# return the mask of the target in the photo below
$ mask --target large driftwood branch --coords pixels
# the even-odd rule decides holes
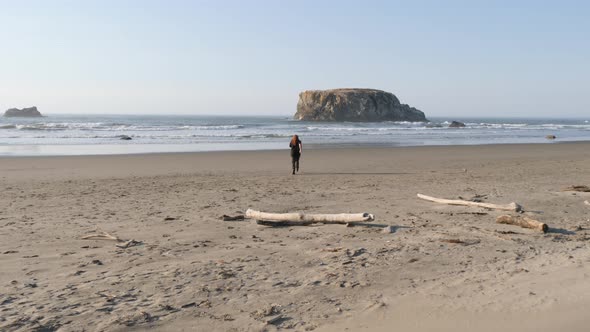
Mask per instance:
[[[572,185],[570,186],[565,188],[561,190],[564,191],[569,191],[586,192],[590,192],[590,187],[589,187],[585,185]]]
[[[374,215],[369,213],[344,214],[315,214],[293,213],[269,213],[248,209],[246,212],[246,218],[253,219],[260,221],[268,221],[275,222],[279,221],[294,222],[299,224],[304,223],[345,224],[356,222],[366,222],[375,220]]]
[[[497,217],[496,222],[502,224],[506,224],[520,226],[520,227],[533,229],[541,231],[545,233],[548,231],[548,225],[544,223],[538,221],[524,216],[517,216],[504,215]]]
[[[500,210],[519,212],[523,211],[522,207],[518,204],[513,202],[509,204],[502,205],[487,203],[476,202],[461,200],[453,200],[437,198],[420,194],[417,194],[418,197],[425,200],[434,202],[439,203],[452,205],[471,206]]]

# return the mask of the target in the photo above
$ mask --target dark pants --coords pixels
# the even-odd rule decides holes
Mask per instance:
[[[299,164],[300,154],[293,154],[291,155],[292,161],[292,165],[293,173],[294,173],[299,170]]]

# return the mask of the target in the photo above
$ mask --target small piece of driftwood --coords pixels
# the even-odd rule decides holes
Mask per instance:
[[[454,200],[437,198],[421,194],[417,194],[418,197],[425,200],[438,203],[445,204],[453,205],[470,206],[492,209],[508,211],[521,212],[523,211],[522,206],[516,203],[512,202],[513,203],[503,205],[487,203],[476,202],[461,200]]]
[[[374,215],[369,213],[344,214],[315,214],[293,213],[269,213],[248,209],[246,212],[246,218],[255,219],[258,221],[271,221],[275,222],[280,221],[298,222],[321,223],[328,224],[332,223],[339,224],[343,224],[355,222],[367,222],[375,220]]]
[[[141,241],[137,241],[132,239],[133,240],[129,240],[124,243],[120,244],[115,245],[119,248],[125,249],[131,247],[143,244]]]
[[[88,240],[111,240],[119,242],[122,242],[123,240],[106,232],[98,232],[81,237],[81,239]]]
[[[548,225],[544,223],[538,221],[524,216],[517,216],[504,215],[497,217],[496,222],[502,224],[506,224],[520,226],[520,227],[533,229],[541,231],[545,233],[548,231]]]
[[[590,192],[590,187],[589,187],[585,185],[572,185],[561,190],[564,191],[568,191],[585,192]]]
[[[585,202],[584,200],[584,204],[589,205],[590,205],[590,203],[587,199]]]

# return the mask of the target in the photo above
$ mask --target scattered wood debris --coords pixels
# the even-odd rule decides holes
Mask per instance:
[[[437,198],[421,194],[416,194],[420,198],[429,201],[444,204],[454,205],[469,206],[481,207],[483,208],[501,210],[518,212],[522,212],[523,208],[518,204],[513,202],[508,204],[502,205],[487,203],[476,202],[461,200],[453,200]]]
[[[568,191],[585,192],[590,192],[590,187],[589,187],[585,185],[572,185],[561,190],[564,191]]]
[[[541,222],[524,216],[517,216],[504,215],[497,217],[496,222],[502,224],[506,224],[520,226],[520,227],[533,229],[541,231],[545,234],[549,228],[547,224]]]
[[[138,241],[131,239],[122,244],[117,244],[116,246],[119,248],[125,249],[131,247],[141,245],[144,243],[140,241]]]
[[[460,244],[464,246],[467,246],[476,244],[480,243],[480,240],[466,240],[456,239],[450,238],[452,239],[441,239],[440,241],[442,242],[454,244]]]

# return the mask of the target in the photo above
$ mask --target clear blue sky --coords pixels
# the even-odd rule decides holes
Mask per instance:
[[[369,87],[393,92],[402,101],[423,110],[429,116],[503,116],[584,117],[590,116],[590,1],[208,1],[22,1],[0,0],[0,109],[36,105],[45,113],[270,114],[287,115],[294,114],[299,91],[344,87]]]

